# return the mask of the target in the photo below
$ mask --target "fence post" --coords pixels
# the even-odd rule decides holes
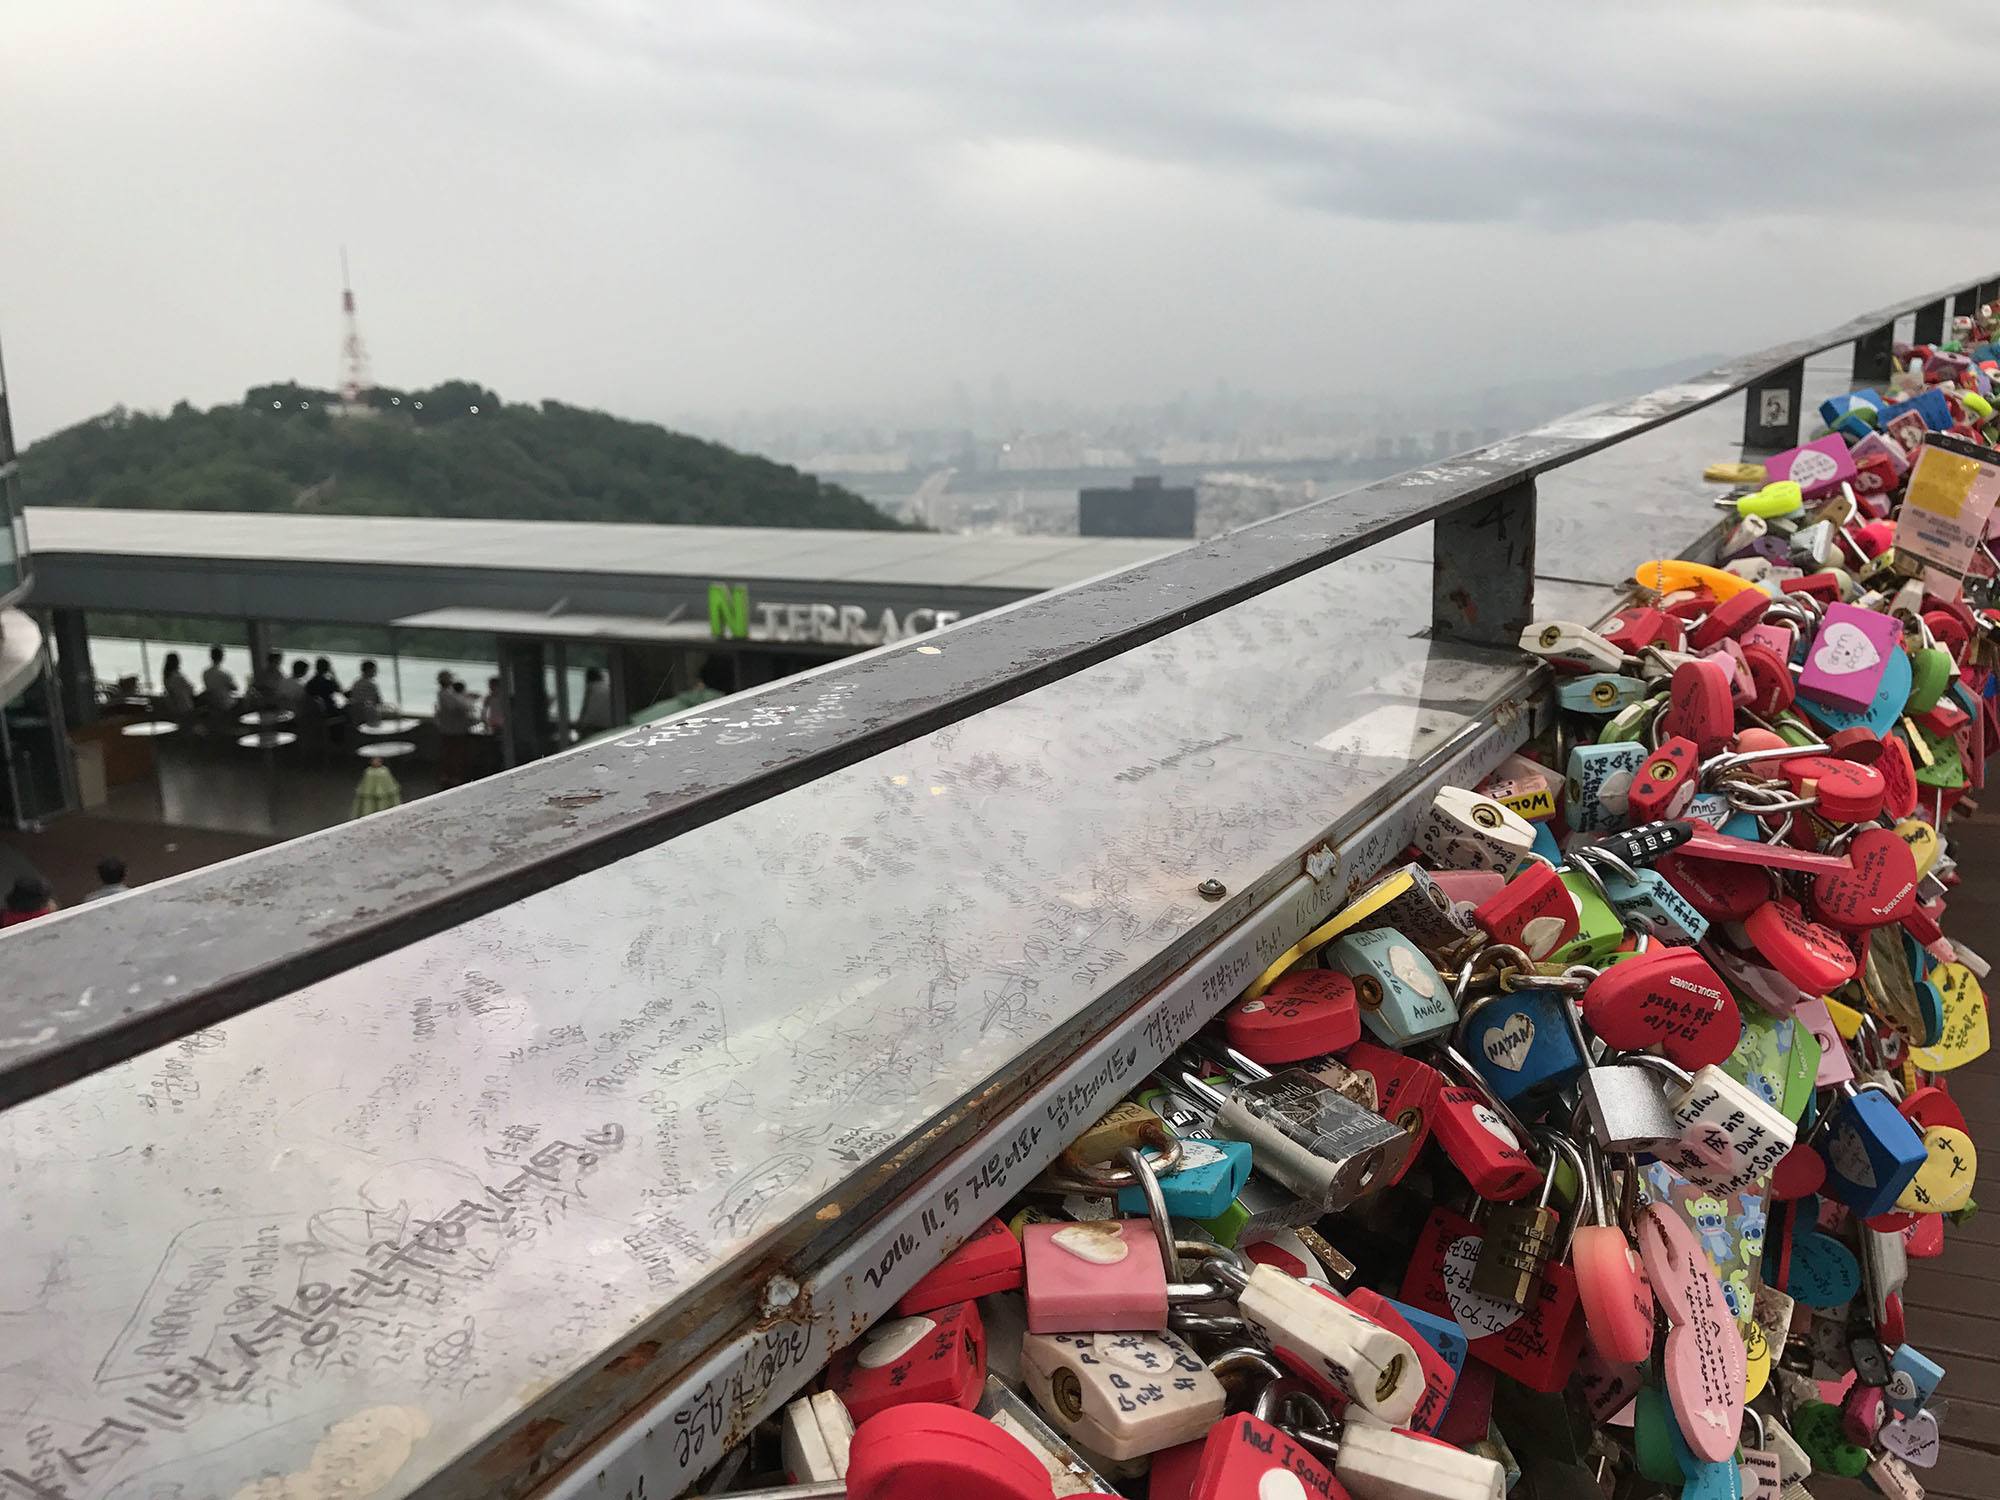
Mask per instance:
[[[1856,383],[1873,383],[1885,381],[1893,374],[1894,323],[1890,323],[1864,335],[1855,342],[1853,360],[1852,377]]]
[[[1747,391],[1743,443],[1746,448],[1777,450],[1797,445],[1800,428],[1800,408],[1803,397],[1803,364],[1801,360],[1767,373],[1751,383]]]
[[[1531,475],[1488,497],[1437,517],[1433,529],[1432,639],[1450,639],[1478,645],[1513,647],[1533,615],[1537,512],[1535,482]]]

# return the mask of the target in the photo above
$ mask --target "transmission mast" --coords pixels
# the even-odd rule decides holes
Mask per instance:
[[[360,405],[363,394],[372,388],[367,353],[359,328],[346,251],[343,245],[341,252],[343,286],[342,305],[344,331],[341,358],[342,369],[341,392],[343,404],[351,407]]]

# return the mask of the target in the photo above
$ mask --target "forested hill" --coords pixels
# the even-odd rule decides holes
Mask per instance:
[[[493,392],[466,381],[420,391],[372,390],[367,413],[336,415],[337,394],[288,384],[252,389],[242,403],[201,411],[183,402],[163,417],[118,409],[42,439],[21,455],[19,486],[26,504],[834,528],[893,529],[900,525],[856,494],[785,466],[660,427],[554,402],[507,405]]]

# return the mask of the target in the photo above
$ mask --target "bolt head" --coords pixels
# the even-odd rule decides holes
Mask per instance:
[[[1227,894],[1226,888],[1222,882],[1213,878],[1209,878],[1202,881],[1197,888],[1197,893],[1204,899],[1210,901],[1219,900]]]

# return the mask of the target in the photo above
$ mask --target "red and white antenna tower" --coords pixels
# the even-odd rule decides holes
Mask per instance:
[[[348,269],[347,253],[343,245],[341,252],[343,280],[342,307],[344,324],[341,393],[344,404],[358,404],[365,392],[372,388],[366,349],[358,325],[355,300]]]

